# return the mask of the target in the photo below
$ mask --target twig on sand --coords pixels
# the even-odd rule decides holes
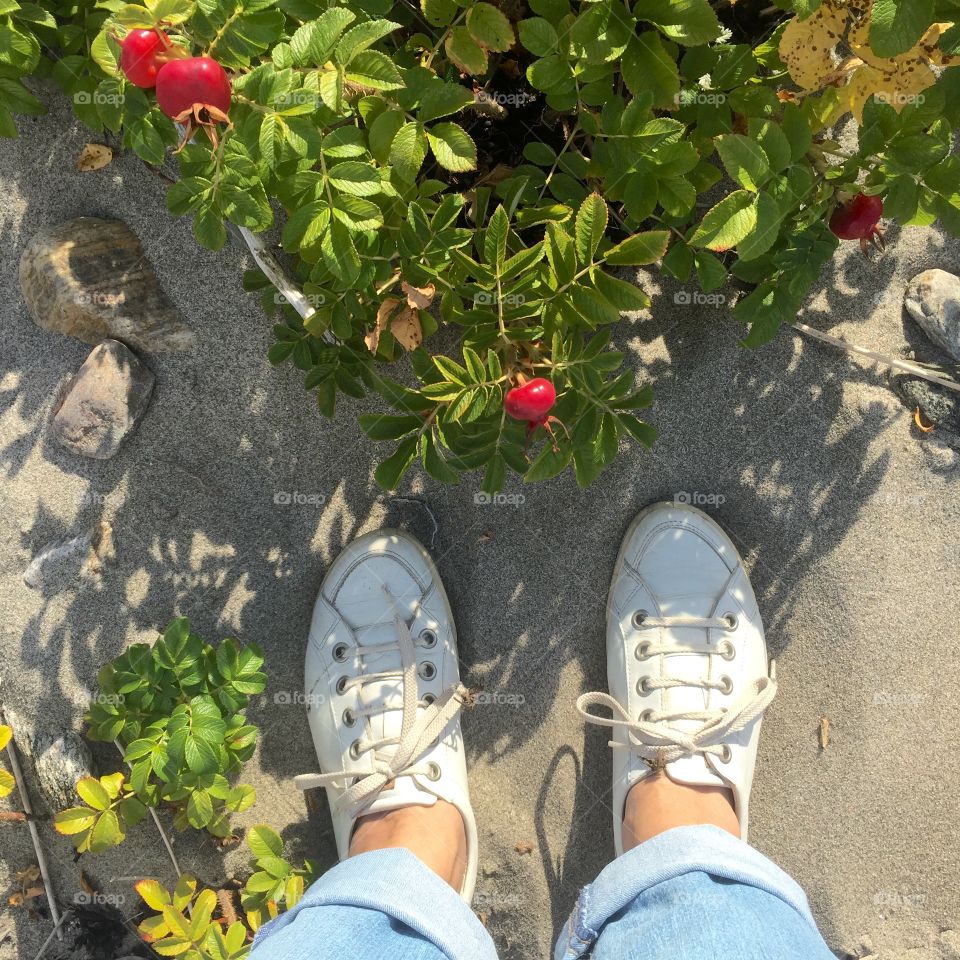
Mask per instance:
[[[41,946],[38,952],[35,956],[34,960],[40,960],[49,945],[52,941],[55,935],[61,940],[64,938],[60,929],[65,920],[69,917],[72,911],[68,909],[66,912],[57,919],[55,927]]]
[[[933,373],[918,364],[905,360],[884,355],[825,333],[800,322],[796,322],[791,325],[797,331],[817,340],[839,348],[849,353],[861,356],[882,364],[893,369],[897,369],[960,393],[960,383],[948,377]]]
[[[41,844],[32,808],[19,763],[15,741],[12,737],[7,746],[10,767],[17,786],[24,812],[27,816],[27,824],[33,844],[51,915],[55,925],[51,938],[55,934],[60,941],[64,938],[59,928],[62,920],[53,892],[46,860]],[[5,717],[2,707],[0,707],[0,723],[5,723]]]

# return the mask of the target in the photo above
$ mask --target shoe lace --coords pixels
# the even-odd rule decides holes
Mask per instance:
[[[686,756],[711,754],[725,760],[729,759],[729,748],[725,742],[760,716],[776,695],[777,687],[775,662],[770,662],[770,675],[756,679],[729,705],[713,710],[660,713],[649,710],[635,720],[616,699],[606,692],[588,692],[578,697],[576,708],[586,722],[624,731],[626,742],[608,741],[611,748],[633,750],[646,764],[661,766]],[[643,615],[638,628],[694,628],[731,630],[730,617],[707,617],[687,615],[657,616]],[[727,690],[727,682],[704,678],[679,678],[665,675],[644,679],[645,690],[666,689],[683,686],[705,689]],[[693,652],[681,647],[643,642],[643,658],[663,654],[684,654]],[[699,721],[701,725],[694,731],[682,730],[673,725],[679,721]],[[592,713],[592,707],[607,707],[613,715],[609,718]],[[719,647],[701,652],[708,656],[724,656]]]
[[[386,785],[400,777],[422,774],[431,775],[431,766],[419,763],[457,714],[468,695],[468,689],[459,683],[450,687],[434,700],[428,702],[418,699],[416,643],[389,590],[384,585],[384,592],[394,611],[393,619],[397,637],[396,642],[356,647],[356,654],[361,658],[391,650],[400,650],[400,669],[358,675],[344,683],[342,690],[388,679],[400,679],[402,692],[402,717],[399,737],[355,741],[351,756],[357,758],[369,751],[373,752],[373,771],[365,774],[352,769],[294,777],[294,785],[302,790],[333,785],[338,787],[355,780],[335,802],[335,810],[351,809],[351,816],[356,817],[373,802]],[[399,707],[385,704],[375,710],[356,710],[354,715],[368,717]]]

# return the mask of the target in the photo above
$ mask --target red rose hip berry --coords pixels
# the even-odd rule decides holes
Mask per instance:
[[[537,423],[544,422],[556,401],[556,391],[552,383],[547,379],[537,377],[507,391],[504,400],[505,411],[514,419]]]
[[[184,59],[176,59],[164,64],[157,75],[156,88],[157,101],[164,114],[173,119],[186,119],[187,115],[206,109],[214,120],[225,119],[231,103],[231,88],[230,81],[223,67],[210,57],[191,57]]]
[[[870,242],[882,248],[883,229],[878,225],[883,213],[883,199],[879,196],[869,196],[861,193],[838,206],[830,217],[829,228],[839,238],[845,240],[859,240],[862,249],[867,252]]]
[[[164,62],[163,57],[170,44],[154,29],[137,29],[129,32],[121,42],[120,67],[127,79],[140,88],[149,89],[156,85],[158,73]]]

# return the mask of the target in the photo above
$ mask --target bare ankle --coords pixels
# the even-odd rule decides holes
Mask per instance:
[[[622,837],[624,851],[628,850],[665,831],[679,826],[712,825],[719,827],[739,838],[740,828],[731,791],[725,787],[688,785],[675,782],[661,772],[638,781],[628,792],[625,805]]]
[[[349,855],[353,856],[380,849],[401,848],[409,850],[427,866],[458,891],[462,884],[467,862],[467,842],[463,819],[456,807],[446,801],[438,799],[433,806],[409,806],[390,811],[362,816],[357,822],[351,841]]]

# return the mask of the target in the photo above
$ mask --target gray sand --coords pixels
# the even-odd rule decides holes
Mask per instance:
[[[676,285],[642,276],[656,313],[618,326],[616,339],[643,380],[655,380],[656,404],[649,416],[662,435],[652,453],[631,446],[588,492],[566,477],[524,489],[520,506],[477,506],[471,480],[449,489],[415,473],[396,496],[385,495],[371,480],[377,445],[360,435],[354,420],[364,403],[341,402],[333,422],[318,416],[293,369],[269,367],[270,323],[239,282],[250,256],[238,241],[214,255],[195,244],[189,222],[167,216],[164,182],[127,154],[97,173],[77,174],[73,163],[88,135],[50,89],[51,116],[25,122],[22,140],[0,143],[4,253],[0,282],[4,315],[0,377],[0,611],[2,700],[62,726],[79,725],[84,694],[100,664],[181,613],[209,640],[231,634],[264,646],[271,685],[249,712],[264,734],[246,775],[260,798],[238,823],[268,822],[282,831],[294,854],[334,862],[325,804],[310,813],[288,778],[316,767],[302,708],[274,702],[274,693],[300,689],[303,650],[313,599],[328,562],[349,539],[386,522],[408,528],[433,550],[458,618],[465,681],[513,701],[477,707],[463,717],[482,845],[477,907],[506,958],[543,958],[578,889],[602,867],[612,851],[607,738],[599,728],[584,730],[572,706],[578,693],[604,685],[603,608],[617,545],[639,508],[683,491],[714,497],[707,509],[729,530],[751,567],[779,670],[780,693],[766,717],[752,811],[752,841],[803,884],[832,950],[918,960],[960,957],[960,838],[954,822],[960,765],[950,725],[955,719],[958,520],[957,454],[917,431],[880,371],[786,332],[757,353],[739,347],[740,330],[722,309],[674,305]],[[79,214],[123,218],[140,235],[165,289],[198,334],[194,353],[144,357],[157,377],[154,399],[138,431],[112,461],[73,458],[45,440],[45,421],[58,386],[80,365],[90,347],[37,329],[25,312],[16,280],[20,250],[36,229]],[[807,323],[894,353],[919,342],[901,312],[902,289],[913,274],[929,267],[960,269],[960,245],[934,230],[892,228],[887,256],[871,266],[850,243],[827,271],[804,316]],[[103,518],[113,524],[118,560],[99,580],[32,592],[20,579],[31,558],[49,541],[76,535]],[[158,839],[146,822],[115,852],[81,860],[88,874],[135,913],[132,880],[146,875],[173,880]],[[10,909],[0,960],[32,958],[50,928]],[[223,858],[207,840],[190,834],[175,838],[181,863],[210,883],[224,879]],[[80,889],[71,847],[45,824],[40,828],[63,903]],[[1,891],[33,857],[25,828],[2,826]],[[279,505],[275,495],[294,492],[321,497],[323,504]],[[821,754],[816,732],[821,715],[831,718],[831,744]],[[242,848],[227,854],[226,873],[246,866]],[[94,752],[108,770],[115,758],[101,745]]]

